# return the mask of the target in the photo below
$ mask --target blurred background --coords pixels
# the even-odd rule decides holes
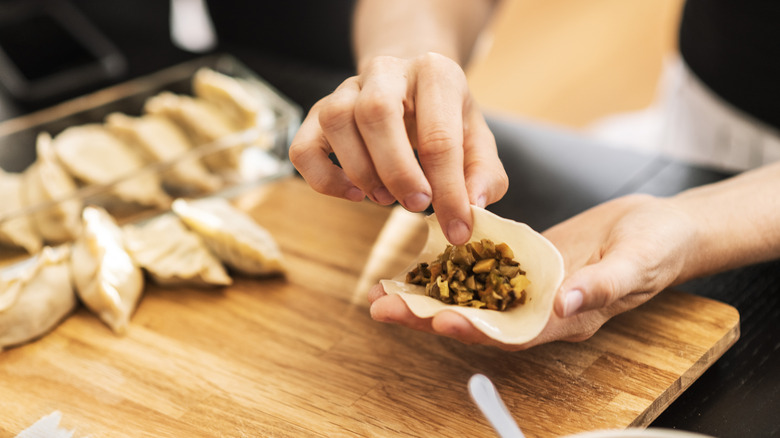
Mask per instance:
[[[676,54],[677,30],[683,0],[588,0],[506,0],[500,8],[484,45],[467,72],[473,92],[485,110],[521,116],[575,128],[583,128],[609,114],[640,110],[653,103],[665,59]]]
[[[644,108],[653,101],[665,58],[675,52],[677,26],[682,0],[554,0],[505,0],[467,73],[475,95],[487,112],[509,114],[580,129],[605,115]],[[352,73],[349,40],[349,21],[353,0],[289,0],[284,2],[220,0],[209,3],[219,42],[209,51],[233,54],[306,109]],[[40,62],[58,51],[41,31],[33,31],[27,23],[14,29],[12,17],[21,9],[55,11],[78,30],[88,27],[95,31],[79,37],[99,41],[97,50],[117,52],[124,61],[102,76],[87,78],[56,93],[33,99],[20,99],[3,90],[0,96],[0,120],[31,111],[202,55],[177,48],[170,39],[170,5],[190,0],[0,0],[0,29],[27,42],[39,39],[37,49],[22,51],[28,62]],[[49,55],[35,53],[47,47]]]

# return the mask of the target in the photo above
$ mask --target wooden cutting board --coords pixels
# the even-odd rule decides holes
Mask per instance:
[[[481,372],[491,378],[527,437],[553,437],[587,430],[647,425],[737,340],[740,322],[735,308],[704,298],[668,290],[634,311],[615,318],[584,343],[554,343],[515,353],[462,343],[370,320],[365,287],[381,275],[395,274],[423,243],[421,227],[401,227],[396,241],[372,247],[392,210],[367,203],[356,204],[316,194],[299,179],[289,178],[248,193],[236,202],[274,234],[285,255],[288,271],[284,278],[254,279],[238,278],[233,286],[221,290],[167,289],[149,285],[126,336],[118,338],[85,309],[79,310],[49,335],[31,344],[0,353],[0,436],[13,436],[52,410],[62,411],[64,427],[76,430],[76,437],[221,437],[384,436],[491,437],[496,436],[470,399],[465,385],[472,374]]]

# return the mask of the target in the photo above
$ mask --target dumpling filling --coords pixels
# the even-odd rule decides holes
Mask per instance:
[[[495,244],[488,238],[458,246],[448,245],[443,253],[430,263],[423,262],[407,273],[406,282],[425,286],[426,294],[445,303],[494,310],[505,310],[516,304],[524,304],[526,299],[526,288],[530,282],[517,261],[513,260],[514,254],[506,243]]]
[[[514,260],[525,274],[515,277],[515,285],[509,280],[513,291],[517,284],[528,281],[523,288],[524,303],[518,306],[521,296],[515,291],[515,305],[506,304],[505,310],[492,312],[471,306],[449,305],[428,295],[423,285],[406,283],[407,274],[419,265],[436,259],[449,244],[434,214],[425,218],[428,225],[428,236],[424,247],[405,269],[391,279],[384,279],[380,281],[386,293],[399,296],[406,304],[411,312],[419,318],[430,318],[443,311],[458,313],[470,321],[474,327],[493,339],[502,343],[516,345],[527,342],[539,334],[547,323],[552,313],[555,296],[564,276],[564,265],[562,256],[551,242],[525,224],[502,218],[484,209],[472,206],[473,227],[472,240],[481,243],[485,239],[495,242],[505,242],[508,248],[502,250],[502,245],[496,245],[496,251],[508,255],[507,249],[512,247]],[[494,258],[487,258],[484,264],[493,264]],[[501,266],[499,259],[497,269],[500,274]],[[515,269],[509,264],[504,270]],[[487,268],[480,266],[477,271]]]

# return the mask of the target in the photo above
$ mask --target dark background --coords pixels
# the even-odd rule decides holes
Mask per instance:
[[[306,110],[354,72],[350,41],[350,21],[354,0],[326,0],[242,1],[220,0],[210,2],[210,10],[218,33],[219,45],[213,52],[233,55]],[[147,74],[203,55],[186,52],[174,46],[169,36],[169,2],[162,0],[71,0],[72,4],[117,48],[127,62],[125,72],[115,77],[92,83],[87,82],[68,90],[64,90],[51,98],[32,101],[13,100],[7,91],[0,113],[2,119],[28,112],[116,83]],[[40,3],[40,8],[46,8],[48,2],[36,0],[0,0],[0,24],[4,10],[12,10],[16,3]],[[41,54],[27,53],[33,59]],[[51,3],[58,3],[65,0],[55,0]]]

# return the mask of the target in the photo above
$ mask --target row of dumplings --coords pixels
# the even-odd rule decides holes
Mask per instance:
[[[270,133],[275,122],[273,109],[249,82],[204,68],[194,74],[192,83],[194,96],[180,95],[165,91],[146,100],[142,116],[130,116],[120,113],[109,114],[104,122],[69,127],[54,137],[42,131],[36,141],[37,160],[23,173],[10,173],[0,170],[0,244],[21,248],[32,254],[39,252],[44,243],[57,244],[71,241],[80,231],[83,201],[73,196],[80,187],[109,185],[122,179],[110,189],[111,199],[121,203],[151,207],[168,208],[172,199],[168,192],[187,193],[210,193],[220,188],[231,174],[240,171],[242,153],[250,146],[262,150],[268,149],[273,143]],[[204,145],[211,152],[200,157],[191,153],[196,145]],[[28,215],[12,216],[27,208],[34,210]],[[149,168],[151,162],[163,166],[159,172]],[[251,131],[257,136],[241,136]]]
[[[222,198],[213,197],[196,200],[177,199],[172,204],[172,212],[164,213],[144,222],[120,227],[112,216],[102,207],[86,206],[81,213],[81,231],[74,242],[53,247],[47,246],[39,253],[0,272],[0,349],[32,341],[50,331],[82,302],[116,333],[123,334],[143,293],[146,277],[163,286],[198,286],[217,287],[232,284],[232,279],[226,268],[245,275],[260,276],[284,274],[282,255],[272,235],[245,213]]]

